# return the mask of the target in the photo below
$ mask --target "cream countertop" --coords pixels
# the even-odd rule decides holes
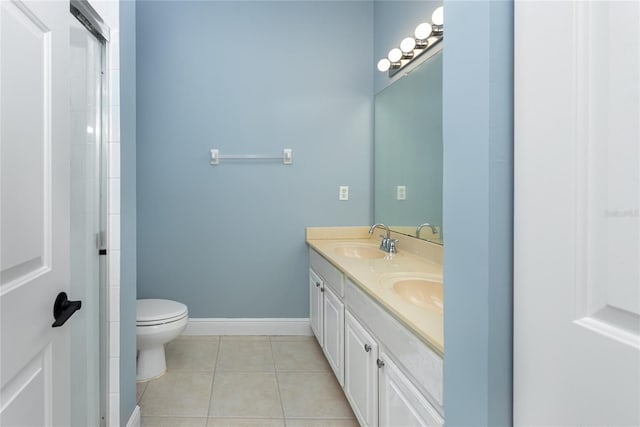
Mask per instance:
[[[357,259],[344,256],[335,250],[348,244],[369,245],[374,248],[378,247],[380,238],[369,238],[368,227],[347,227],[343,228],[307,228],[307,244],[345,274],[353,282],[413,332],[433,350],[442,357],[444,353],[443,332],[443,312],[420,307],[408,302],[402,298],[393,290],[392,285],[394,279],[408,277],[424,278],[442,282],[442,265],[438,256],[428,257],[423,256],[425,251],[416,250],[415,246],[424,243],[402,236],[392,236],[400,239],[397,254],[391,254],[380,259]],[[407,243],[407,248],[403,248],[403,242]],[[410,245],[414,253],[407,250]]]

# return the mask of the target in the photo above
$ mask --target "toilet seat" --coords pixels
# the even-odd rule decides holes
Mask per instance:
[[[136,301],[136,326],[154,326],[174,322],[180,320],[188,315],[187,309],[186,305],[175,301],[160,299],[141,299]]]

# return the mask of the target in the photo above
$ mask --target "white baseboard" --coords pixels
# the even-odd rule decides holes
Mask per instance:
[[[308,336],[312,335],[309,318],[243,318],[239,319],[215,318],[190,318],[183,335],[303,335]]]
[[[126,427],[140,427],[141,425],[141,420],[140,407],[136,405],[136,406],[130,418],[127,423]]]

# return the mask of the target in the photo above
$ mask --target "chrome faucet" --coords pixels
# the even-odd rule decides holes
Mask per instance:
[[[424,227],[429,227],[434,235],[437,235],[438,233],[438,228],[428,223],[422,223],[424,224],[420,224],[416,229],[415,236],[418,237],[419,237],[421,229]]]
[[[369,230],[369,234],[372,235],[376,227],[377,228],[384,228],[386,231],[386,236],[381,235],[379,236],[383,238],[380,244],[380,249],[388,253],[396,253],[397,251],[396,245],[397,241],[396,239],[392,239],[390,235],[390,231],[389,227],[382,223],[378,223],[371,226]]]

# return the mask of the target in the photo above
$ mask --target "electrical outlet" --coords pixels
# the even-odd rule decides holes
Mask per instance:
[[[339,189],[339,200],[342,201],[347,201],[349,198],[349,187],[347,186],[340,186]]]
[[[396,193],[397,200],[405,200],[406,198],[406,186],[402,185],[403,186],[397,186],[397,195]]]

